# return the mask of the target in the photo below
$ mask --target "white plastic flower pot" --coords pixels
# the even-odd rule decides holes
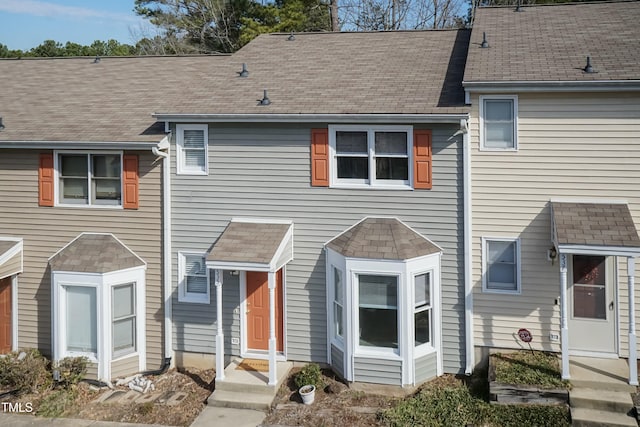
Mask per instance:
[[[305,405],[309,405],[313,403],[315,397],[315,393],[316,387],[313,385],[305,385],[299,389],[299,393],[301,397],[303,402]]]

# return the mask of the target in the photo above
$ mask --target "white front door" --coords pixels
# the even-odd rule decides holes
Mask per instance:
[[[570,350],[573,354],[596,353],[608,353],[613,355],[617,353],[616,314],[616,305],[613,257],[586,255],[573,255],[568,273],[569,309],[568,323],[569,331],[569,344]]]

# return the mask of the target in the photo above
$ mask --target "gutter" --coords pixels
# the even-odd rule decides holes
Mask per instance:
[[[543,90],[547,91],[570,92],[603,92],[610,91],[614,92],[621,91],[640,90],[640,80],[592,80],[586,81],[581,81],[463,81],[462,84],[466,92],[480,91],[509,92],[517,91],[520,92],[531,92]]]
[[[170,113],[154,113],[153,117],[160,121],[199,123],[243,123],[247,122],[270,123],[367,123],[383,123],[387,124],[402,123],[456,123],[468,117],[468,112],[453,114],[192,114]]]
[[[4,148],[45,149],[86,149],[90,150],[100,149],[139,150],[152,149],[159,146],[159,142],[89,142],[67,141],[19,141],[0,141],[0,148]]]
[[[469,129],[467,120],[461,120],[460,125],[463,136],[463,191],[464,193],[463,200],[464,244],[464,272],[465,294],[465,322],[466,362],[465,375],[471,375],[475,365],[473,302],[472,269],[472,196],[471,161],[471,153]]]
[[[172,274],[171,267],[171,198],[170,175],[170,142],[171,132],[169,132],[156,146],[152,147],[153,154],[163,158],[163,255],[163,276],[164,314],[164,363],[162,368],[158,372],[163,372],[170,366],[173,355],[172,344],[172,308],[171,285]]]

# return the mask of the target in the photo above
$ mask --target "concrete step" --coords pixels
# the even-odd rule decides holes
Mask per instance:
[[[242,382],[230,381],[220,381],[216,383],[215,391],[224,391],[253,394],[257,394],[268,395],[273,397],[277,392],[277,390],[280,385],[274,386],[270,386],[266,384],[250,384]]]
[[[273,400],[276,395],[267,395],[263,394],[217,390],[212,393],[208,399],[208,405],[218,407],[222,407],[242,409],[249,409],[265,411],[269,409]]]
[[[580,388],[574,387],[569,394],[569,400],[572,408],[594,409],[619,413],[627,413],[634,407],[630,393],[625,391],[605,391],[600,389]]]
[[[617,413],[597,410],[595,409],[575,408],[571,408],[572,426],[577,427],[638,427],[638,424],[635,418],[622,413]]]
[[[584,380],[571,378],[571,383],[574,388],[586,388],[599,390],[606,391],[617,391],[622,392],[633,393],[636,391],[636,387],[624,382],[604,382],[596,380]]]

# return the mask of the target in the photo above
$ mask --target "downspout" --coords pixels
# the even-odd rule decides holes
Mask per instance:
[[[464,195],[463,199],[464,245],[464,272],[465,294],[465,324],[466,362],[465,375],[471,375],[474,369],[475,363],[473,308],[472,260],[472,192],[471,169],[471,149],[468,123],[467,119],[463,119],[459,122],[463,137],[463,189]]]
[[[171,281],[172,277],[171,262],[171,203],[170,170],[170,144],[171,132],[167,130],[167,134],[152,150],[154,155],[163,158],[163,237],[163,285],[164,307],[164,362],[162,368],[157,372],[164,372],[170,366],[173,355],[172,344],[172,300]]]

